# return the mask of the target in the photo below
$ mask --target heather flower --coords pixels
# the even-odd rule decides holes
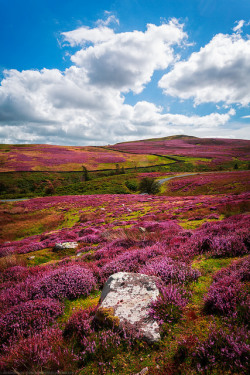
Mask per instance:
[[[1,337],[0,341],[1,345],[6,344],[11,340],[15,340],[21,336],[28,336],[33,333],[41,331],[44,328],[50,323],[54,321],[56,317],[62,313],[62,309],[61,304],[57,301],[48,298],[42,300],[28,301],[20,304],[11,308],[4,314],[0,318],[0,327]]]
[[[33,287],[31,291],[32,298],[47,298],[47,297],[60,299],[67,298],[72,299],[78,297],[82,295],[86,296],[92,291],[95,286],[95,280],[92,272],[88,269],[76,264],[68,266],[63,266],[47,272],[39,279],[35,281]]]
[[[57,328],[46,328],[44,330],[26,338],[22,338],[19,342],[8,348],[6,350],[0,358],[0,371],[13,371],[13,369],[17,371],[28,371],[34,373],[40,373],[41,369],[54,372],[61,370],[68,370],[71,372],[74,367],[74,362],[79,358],[64,344],[62,336],[62,331]]]
[[[154,258],[158,255],[162,255],[166,250],[160,246],[156,245],[151,247],[150,246],[143,249],[139,249],[131,250],[125,252],[115,258],[104,266],[101,271],[101,274],[104,280],[109,276],[114,273],[123,271],[124,272],[138,272],[140,266],[144,265],[149,258]]]
[[[67,322],[63,332],[64,337],[69,337],[74,336],[81,340],[85,337],[89,336],[90,334],[94,332],[93,328],[92,326],[96,310],[96,307],[92,307],[84,310],[81,309],[72,314],[72,315]]]
[[[237,332],[230,325],[226,330],[222,329],[217,330],[213,328],[208,337],[204,342],[200,342],[193,353],[193,357],[195,361],[197,370],[198,372],[211,373],[212,370],[218,368],[223,368],[223,371],[228,371],[234,374],[247,374],[249,369],[249,352],[250,354],[249,336],[247,331],[244,327],[240,328],[237,327]]]
[[[159,257],[147,262],[145,266],[142,266],[138,272],[150,275],[154,275],[160,277],[165,284],[172,283],[187,283],[191,281],[197,280],[200,275],[199,271],[194,269],[189,265],[183,262],[175,261],[168,257]]]
[[[177,321],[181,316],[183,308],[188,304],[188,300],[185,296],[186,293],[179,287],[175,285],[170,284],[170,285],[161,288],[161,293],[159,297],[155,301],[151,302],[151,306],[149,314],[153,319],[157,320],[160,324],[167,323],[172,323]]]
[[[250,312],[250,300],[249,295],[245,289],[243,284],[233,274],[229,276],[225,276],[221,278],[217,281],[213,282],[209,289],[207,294],[204,298],[204,310],[208,313],[212,313],[225,316],[229,318],[234,318],[247,323],[250,317],[249,310]]]

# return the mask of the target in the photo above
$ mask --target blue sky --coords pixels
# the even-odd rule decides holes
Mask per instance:
[[[99,145],[123,141],[179,134],[185,134],[203,137],[249,138],[250,106],[250,0],[118,0],[114,1],[54,0],[0,0],[0,143],[42,143],[78,145]]]

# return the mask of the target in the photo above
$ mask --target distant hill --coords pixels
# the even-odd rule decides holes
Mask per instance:
[[[174,136],[151,139],[141,140],[129,142],[118,143],[112,146],[113,150],[136,153],[140,153],[177,156],[201,158],[211,158],[217,160],[232,160],[232,158],[246,160],[250,160],[250,140],[214,138],[200,138],[184,135],[176,135]]]
[[[115,169],[118,165],[125,168],[146,167],[180,161],[200,163],[198,162],[213,164],[218,166],[227,163],[239,162],[248,163],[250,160],[250,141],[237,139],[201,138],[185,135],[176,135],[161,138],[149,139],[119,143],[112,145],[101,147],[92,147],[44,145],[33,144],[19,145],[0,145],[0,172],[17,171],[81,171],[83,165],[89,170]],[[247,167],[243,165],[243,170]]]

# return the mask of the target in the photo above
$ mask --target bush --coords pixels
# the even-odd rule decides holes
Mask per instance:
[[[160,184],[157,182],[152,178],[146,177],[142,179],[139,184],[139,189],[141,193],[153,194],[157,194],[160,190]]]
[[[61,370],[67,370],[71,373],[75,362],[77,358],[64,344],[62,336],[62,331],[59,329],[48,328],[27,338],[23,338],[17,343],[6,351],[0,358],[0,372],[9,371],[8,373],[17,373],[17,371],[23,371],[36,374],[45,373],[40,370],[42,369],[45,371],[53,371],[53,373],[59,372]]]
[[[223,277],[212,283],[209,290],[207,294],[204,298],[204,310],[208,313],[212,313],[225,316],[229,318],[237,319],[240,323],[243,322],[247,322],[250,317],[249,313],[250,309],[250,300],[249,296],[247,292],[244,288],[244,284],[237,279],[236,275],[233,274],[229,275],[223,275]]]
[[[146,265],[140,268],[139,272],[150,275],[154,275],[160,277],[165,284],[172,283],[187,283],[191,281],[197,280],[200,275],[199,271],[194,269],[190,266],[183,262],[175,261],[168,257],[163,257],[147,262]]]
[[[126,186],[129,190],[134,192],[138,190],[138,182],[135,180],[127,180],[125,183]]]
[[[0,318],[0,327],[1,337],[0,342],[2,345],[7,343],[12,340],[17,340],[21,336],[29,336],[29,335],[40,331],[44,328],[50,323],[54,321],[56,317],[62,313],[62,309],[61,304],[57,301],[48,298],[43,300],[28,301],[11,308],[7,313]]]
[[[77,264],[74,264],[69,266],[65,266],[49,271],[43,275],[35,282],[31,292],[31,298],[46,298],[48,297],[61,299],[66,298],[72,299],[78,297],[82,295],[86,296],[92,291],[95,286],[95,280],[92,272],[89,270]]]
[[[223,372],[228,371],[234,374],[247,374],[249,369],[249,355],[250,345],[246,343],[249,340],[247,330],[244,328],[238,328],[236,333],[230,325],[227,330],[219,329],[221,330],[212,329],[206,341],[199,343],[193,354],[193,357],[195,361],[198,372],[205,372],[206,374],[210,373],[217,368],[223,368]]]
[[[66,324],[66,325],[63,332],[63,336],[66,338],[74,336],[75,337],[81,340],[85,337],[89,336],[90,334],[94,332],[92,325],[95,313],[97,308],[95,307],[90,307],[90,308],[83,310],[81,309],[72,314],[72,315]]]
[[[156,320],[161,324],[166,323],[172,323],[178,321],[181,316],[183,308],[185,307],[188,302],[188,300],[185,296],[186,293],[176,285],[168,285],[168,286],[161,288],[161,294],[156,300],[151,303],[150,314],[151,317]]]

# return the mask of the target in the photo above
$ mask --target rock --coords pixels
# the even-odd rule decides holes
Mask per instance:
[[[139,227],[140,232],[145,233],[146,232],[146,228],[142,227]]]
[[[96,315],[97,320],[101,321],[105,311],[108,312],[107,316],[113,316],[115,323],[119,325],[120,328],[133,328],[142,335],[142,338],[149,342],[156,342],[160,340],[159,326],[158,323],[149,317],[149,307],[151,302],[157,298],[159,294],[159,290],[156,284],[157,280],[160,280],[157,277],[140,274],[124,272],[119,272],[109,277],[103,288],[100,300],[101,303]]]
[[[35,256],[30,256],[26,259],[30,260],[35,259]]]
[[[144,368],[138,373],[134,375],[146,375],[148,372],[148,367]]]
[[[77,247],[78,245],[78,243],[76,242],[65,242],[61,243],[56,243],[53,249],[53,251],[57,252],[58,251],[66,249],[73,249]]]

